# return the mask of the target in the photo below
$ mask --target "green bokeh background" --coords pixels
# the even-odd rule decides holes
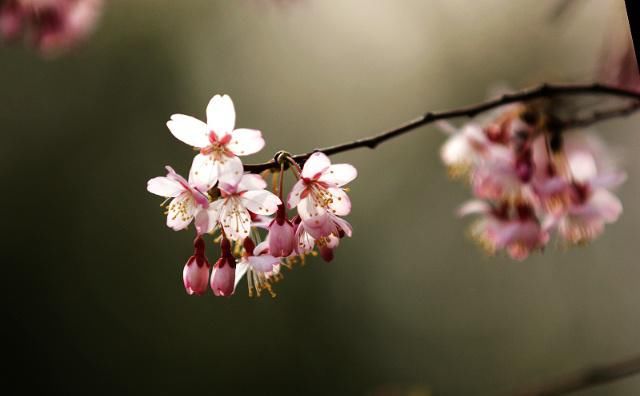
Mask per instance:
[[[640,270],[638,250],[640,172],[638,116],[599,125],[598,130],[615,148],[630,177],[620,192],[626,213],[596,244],[568,251],[554,246],[520,264],[501,257],[488,259],[465,237],[466,221],[454,218],[454,210],[470,195],[466,187],[449,181],[437,155],[444,136],[431,126],[372,150],[363,149],[334,157],[355,164],[360,173],[352,188],[354,238],[344,241],[331,265],[316,259],[288,273],[277,287],[278,298],[247,299],[243,286],[232,299],[186,296],[180,274],[191,249],[192,233],[176,233],[165,227],[158,199],[144,190],[147,179],[164,173],[165,163],[186,174],[193,152],[172,137],[163,124],[173,112],[203,116],[207,101],[214,93],[227,93],[235,100],[239,126],[262,129],[268,145],[249,162],[266,160],[278,149],[300,152],[376,133],[428,110],[445,109],[481,100],[497,85],[520,87],[541,81],[590,81],[610,28],[624,26],[623,2],[587,1],[553,24],[548,20],[555,1],[375,0],[225,1],[111,0],[96,34],[85,47],[60,59],[44,60],[21,47],[0,48],[0,173],[2,177],[2,258],[5,270],[5,356],[11,368],[2,374],[8,384],[19,384],[21,390],[95,394],[170,394],[501,395],[593,363],[608,362],[640,351]],[[581,393],[590,396],[639,394],[639,377]]]

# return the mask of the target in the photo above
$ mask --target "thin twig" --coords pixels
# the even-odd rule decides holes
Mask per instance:
[[[562,126],[565,129],[584,127],[603,121],[610,119],[624,117],[632,114],[640,109],[640,101],[633,101],[625,105],[615,108],[605,110],[595,111],[588,116],[563,121]]]
[[[546,98],[563,95],[607,95],[640,100],[640,92],[595,83],[593,84],[544,84],[514,93],[510,93],[497,98],[473,105],[446,111],[436,112],[428,112],[399,126],[376,135],[328,147],[313,150],[309,152],[293,155],[292,159],[301,165],[311,155],[315,152],[322,152],[328,155],[340,153],[363,147],[367,147],[373,149],[381,143],[423,126],[439,120],[463,117],[473,117],[483,112],[508,104],[518,102],[524,102],[540,98]],[[244,167],[246,171],[257,173],[270,169],[278,169],[279,165],[274,159],[260,164],[248,164]],[[604,119],[622,115],[621,113],[609,113],[592,119],[592,123]],[[625,110],[624,114],[628,114],[633,111],[638,110],[638,104],[631,110]],[[583,126],[588,120],[576,121],[576,126],[582,122]]]
[[[594,367],[577,372],[549,383],[520,393],[516,393],[517,396],[552,396],[563,395],[593,387],[625,378],[633,375],[640,374],[640,356],[636,356],[629,359]]]

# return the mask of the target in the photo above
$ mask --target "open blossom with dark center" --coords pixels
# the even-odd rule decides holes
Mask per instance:
[[[229,296],[233,294],[235,289],[236,260],[231,251],[231,246],[230,242],[227,238],[223,237],[221,244],[221,256],[216,262],[210,278],[210,286],[215,296]]]
[[[101,13],[103,5],[103,0],[5,0],[0,2],[0,33],[5,40],[15,40],[22,34],[27,35],[35,47],[45,54],[53,54],[70,48],[82,41],[92,32]]]
[[[206,292],[209,281],[209,275],[210,265],[205,255],[205,243],[201,236],[198,236],[194,242],[194,253],[187,262],[183,270],[183,281],[185,289],[189,295],[201,295]]]
[[[265,144],[260,131],[251,129],[235,129],[235,123],[236,115],[233,103],[229,96],[215,95],[210,101],[206,109],[207,124],[193,117],[181,114],[173,114],[167,124],[168,128],[176,138],[200,150],[199,154],[194,158],[189,176],[209,189],[219,181],[226,183],[233,183],[242,173],[242,163],[238,156],[243,156],[255,153],[261,150]]]
[[[234,289],[242,278],[246,276],[248,286],[249,296],[253,296],[253,290],[259,297],[262,290],[267,290],[272,297],[276,297],[272,289],[271,284],[272,279],[279,274],[280,266],[280,259],[271,255],[269,251],[268,243],[265,241],[256,246],[251,238],[246,238],[243,242],[244,250],[244,254],[236,266],[235,281]]]
[[[300,178],[293,187],[288,197],[288,208],[297,207],[298,213],[304,221],[316,217],[321,216],[325,213],[330,213],[340,216],[349,215],[351,208],[350,199],[342,187],[357,177],[357,170],[351,164],[333,164],[325,154],[317,152],[308,157],[301,172]]]
[[[209,205],[202,223],[196,224],[204,226],[198,230],[204,232],[211,232],[220,223],[227,237],[233,240],[243,240],[249,236],[251,228],[251,212],[260,215],[270,215],[276,212],[281,202],[277,196],[266,189],[267,184],[260,176],[253,174],[244,174],[232,184],[220,182],[219,186],[221,197]]]
[[[157,177],[148,181],[147,186],[147,190],[152,193],[170,199],[167,210],[167,226],[177,231],[185,229],[199,212],[204,212],[204,215],[200,215],[196,221],[196,228],[201,229],[207,227],[208,221],[205,210],[209,204],[208,198],[200,186],[191,179],[188,181],[174,171],[170,166],[165,166],[168,172],[166,177]]]

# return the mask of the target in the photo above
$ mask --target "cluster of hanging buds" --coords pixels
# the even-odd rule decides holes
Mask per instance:
[[[42,54],[49,55],[69,49],[85,39],[93,31],[103,6],[103,0],[0,0],[0,38],[4,41],[16,41],[24,38]]]
[[[623,210],[619,200],[611,191],[625,181],[625,174],[617,170],[605,146],[596,136],[583,131],[577,131],[570,134],[563,132],[559,124],[537,106],[516,104],[502,107],[486,121],[469,123],[457,130],[446,124],[442,126],[452,134],[441,149],[441,157],[453,177],[463,178],[469,182],[475,199],[461,206],[460,215],[476,214],[480,217],[471,227],[471,235],[490,255],[503,250],[513,259],[520,260],[527,258],[532,251],[541,250],[547,245],[553,232],[566,245],[585,244],[599,236],[607,223],[615,222]]]
[[[240,157],[256,153],[264,147],[265,142],[260,131],[252,129],[235,129],[235,108],[229,96],[215,95],[206,108],[207,123],[186,115],[174,114],[166,125],[176,138],[198,150],[186,180],[167,165],[167,176],[150,179],[147,186],[149,192],[167,198],[163,204],[166,208],[167,226],[177,231],[186,229],[193,221],[196,231],[195,250],[183,269],[184,286],[188,294],[204,294],[209,286],[216,296],[228,296],[233,294],[240,279],[246,277],[250,296],[266,291],[273,297],[272,283],[281,279],[281,265],[291,268],[294,263],[304,260],[305,255],[318,253],[327,261],[331,261],[336,247],[344,236],[351,236],[351,225],[341,217],[350,213],[351,203],[344,186],[357,177],[356,169],[350,164],[332,164],[327,156],[319,152],[312,154],[301,167],[288,153],[281,152],[275,157],[280,168],[275,174],[274,192],[267,190],[267,183],[262,176],[245,172]],[[212,235],[211,239],[220,244],[220,256],[209,274],[210,266],[205,254],[204,235]],[[283,195],[284,173],[289,168],[297,179],[286,200]],[[290,219],[287,210],[296,208],[297,214]]]

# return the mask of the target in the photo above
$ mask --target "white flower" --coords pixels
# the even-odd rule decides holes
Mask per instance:
[[[201,215],[207,220],[199,224],[205,226],[201,231],[210,232],[214,229],[217,223],[221,224],[227,237],[232,240],[241,240],[249,236],[251,225],[251,216],[249,211],[259,215],[270,215],[276,212],[278,205],[282,203],[277,196],[265,189],[268,185],[260,176],[253,174],[245,174],[234,184],[219,183],[221,198],[210,204],[207,210],[207,215]]]
[[[152,193],[167,198],[173,198],[169,204],[167,212],[167,226],[177,231],[185,229],[199,212],[204,212],[205,216],[198,216],[196,223],[196,228],[202,228],[201,221],[207,222],[205,209],[208,207],[209,202],[207,197],[191,179],[188,181],[174,171],[170,166],[165,166],[168,172],[166,177],[157,177],[149,180],[147,186],[147,190]]]
[[[205,186],[207,190],[214,186],[218,181],[229,183],[237,179],[242,172],[242,163],[238,157],[255,153],[262,149],[265,144],[260,131],[251,129],[235,129],[235,111],[233,103],[229,96],[215,95],[210,101],[206,109],[207,124],[193,117],[181,114],[174,114],[167,123],[167,127],[176,138],[192,146],[200,149],[200,153],[193,160],[190,176],[196,183]]]
[[[350,199],[341,187],[358,177],[356,169],[350,164],[332,164],[325,154],[316,151],[305,163],[299,180],[293,187],[288,197],[288,208],[296,207],[301,218],[305,220],[320,216],[326,213],[342,216],[349,214],[351,207]]]

